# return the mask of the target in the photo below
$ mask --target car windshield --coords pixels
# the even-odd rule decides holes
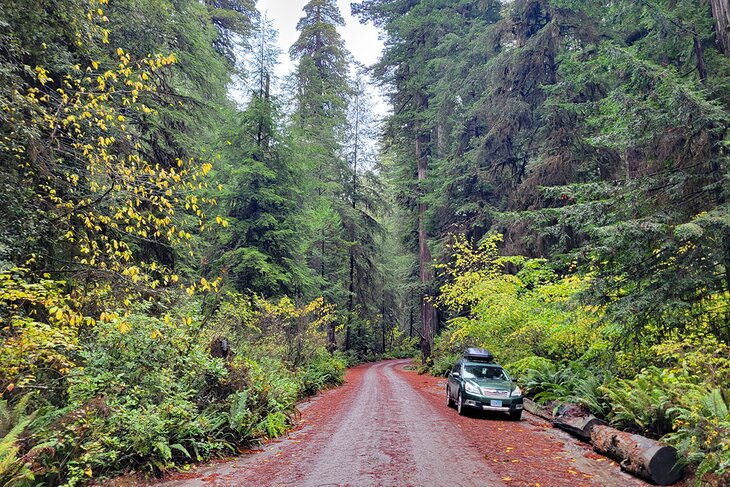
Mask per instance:
[[[469,379],[479,379],[500,380],[507,381],[510,379],[501,367],[477,365],[464,365],[464,378]]]

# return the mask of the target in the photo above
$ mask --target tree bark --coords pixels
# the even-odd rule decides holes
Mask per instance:
[[[327,325],[328,346],[328,350],[330,353],[334,353],[337,347],[336,338],[336,324],[333,322]]]
[[[726,0],[711,0],[712,12],[715,19],[715,27],[718,46],[723,53],[730,58],[730,3]]]
[[[706,64],[704,56],[704,50],[700,41],[696,34],[693,39],[693,47],[696,59],[696,65],[698,72],[699,78],[702,85],[705,85],[707,80],[707,71]]]
[[[586,415],[588,416],[570,417],[557,417],[551,421],[553,425],[570,433],[580,439],[587,442],[591,442],[591,433],[595,426],[600,425],[606,425],[606,423],[592,415]]]
[[[554,418],[550,409],[539,405],[530,399],[524,398],[523,405],[524,409],[530,413],[547,420],[551,422]]]
[[[421,333],[421,348],[422,360],[424,364],[430,359],[432,346],[435,317],[435,311],[430,290],[432,275],[431,265],[432,257],[428,243],[428,237],[425,220],[428,206],[423,200],[424,193],[423,188],[427,179],[429,159],[428,149],[429,135],[421,134],[416,137],[416,153],[418,164],[417,171],[418,181],[421,186],[420,199],[418,206],[418,232],[419,254],[419,280],[422,288],[421,301],[422,328]]]
[[[352,187],[352,197],[351,206],[353,210],[353,217],[356,212],[357,204],[357,196],[358,182],[357,178],[358,164],[359,138],[360,106],[359,93],[356,98],[355,122],[353,160]],[[354,291],[355,263],[354,248],[352,244],[349,249],[349,283],[348,306],[348,312],[344,347],[346,351],[350,349],[351,324],[354,308]],[[350,238],[353,243],[355,239],[354,230],[355,226],[353,222],[351,226]]]
[[[650,480],[658,485],[669,485],[678,481],[682,474],[682,467],[677,466],[677,453],[674,448],[642,436],[623,432],[611,427],[602,425],[597,425],[592,428],[591,437],[594,450],[619,461],[622,469],[637,476]]]

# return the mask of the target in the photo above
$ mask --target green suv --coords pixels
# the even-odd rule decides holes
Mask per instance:
[[[448,407],[456,406],[458,412],[461,416],[466,408],[473,408],[488,411],[496,411],[508,413],[511,419],[516,420],[521,419],[523,407],[523,397],[522,392],[500,365],[493,363],[492,354],[483,349],[469,348],[464,355],[453,367],[448,376],[448,381],[446,389]]]

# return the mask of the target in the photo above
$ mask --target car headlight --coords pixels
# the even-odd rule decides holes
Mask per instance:
[[[510,397],[517,397],[522,396],[522,392],[519,386],[518,386],[510,393]]]
[[[480,394],[480,392],[479,388],[475,385],[469,382],[465,382],[465,388],[466,392],[474,394]]]

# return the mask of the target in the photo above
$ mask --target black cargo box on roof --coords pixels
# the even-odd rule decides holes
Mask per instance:
[[[465,352],[464,351],[464,356],[467,360],[483,362],[493,362],[493,357],[492,353],[484,349],[478,348],[467,348]]]

